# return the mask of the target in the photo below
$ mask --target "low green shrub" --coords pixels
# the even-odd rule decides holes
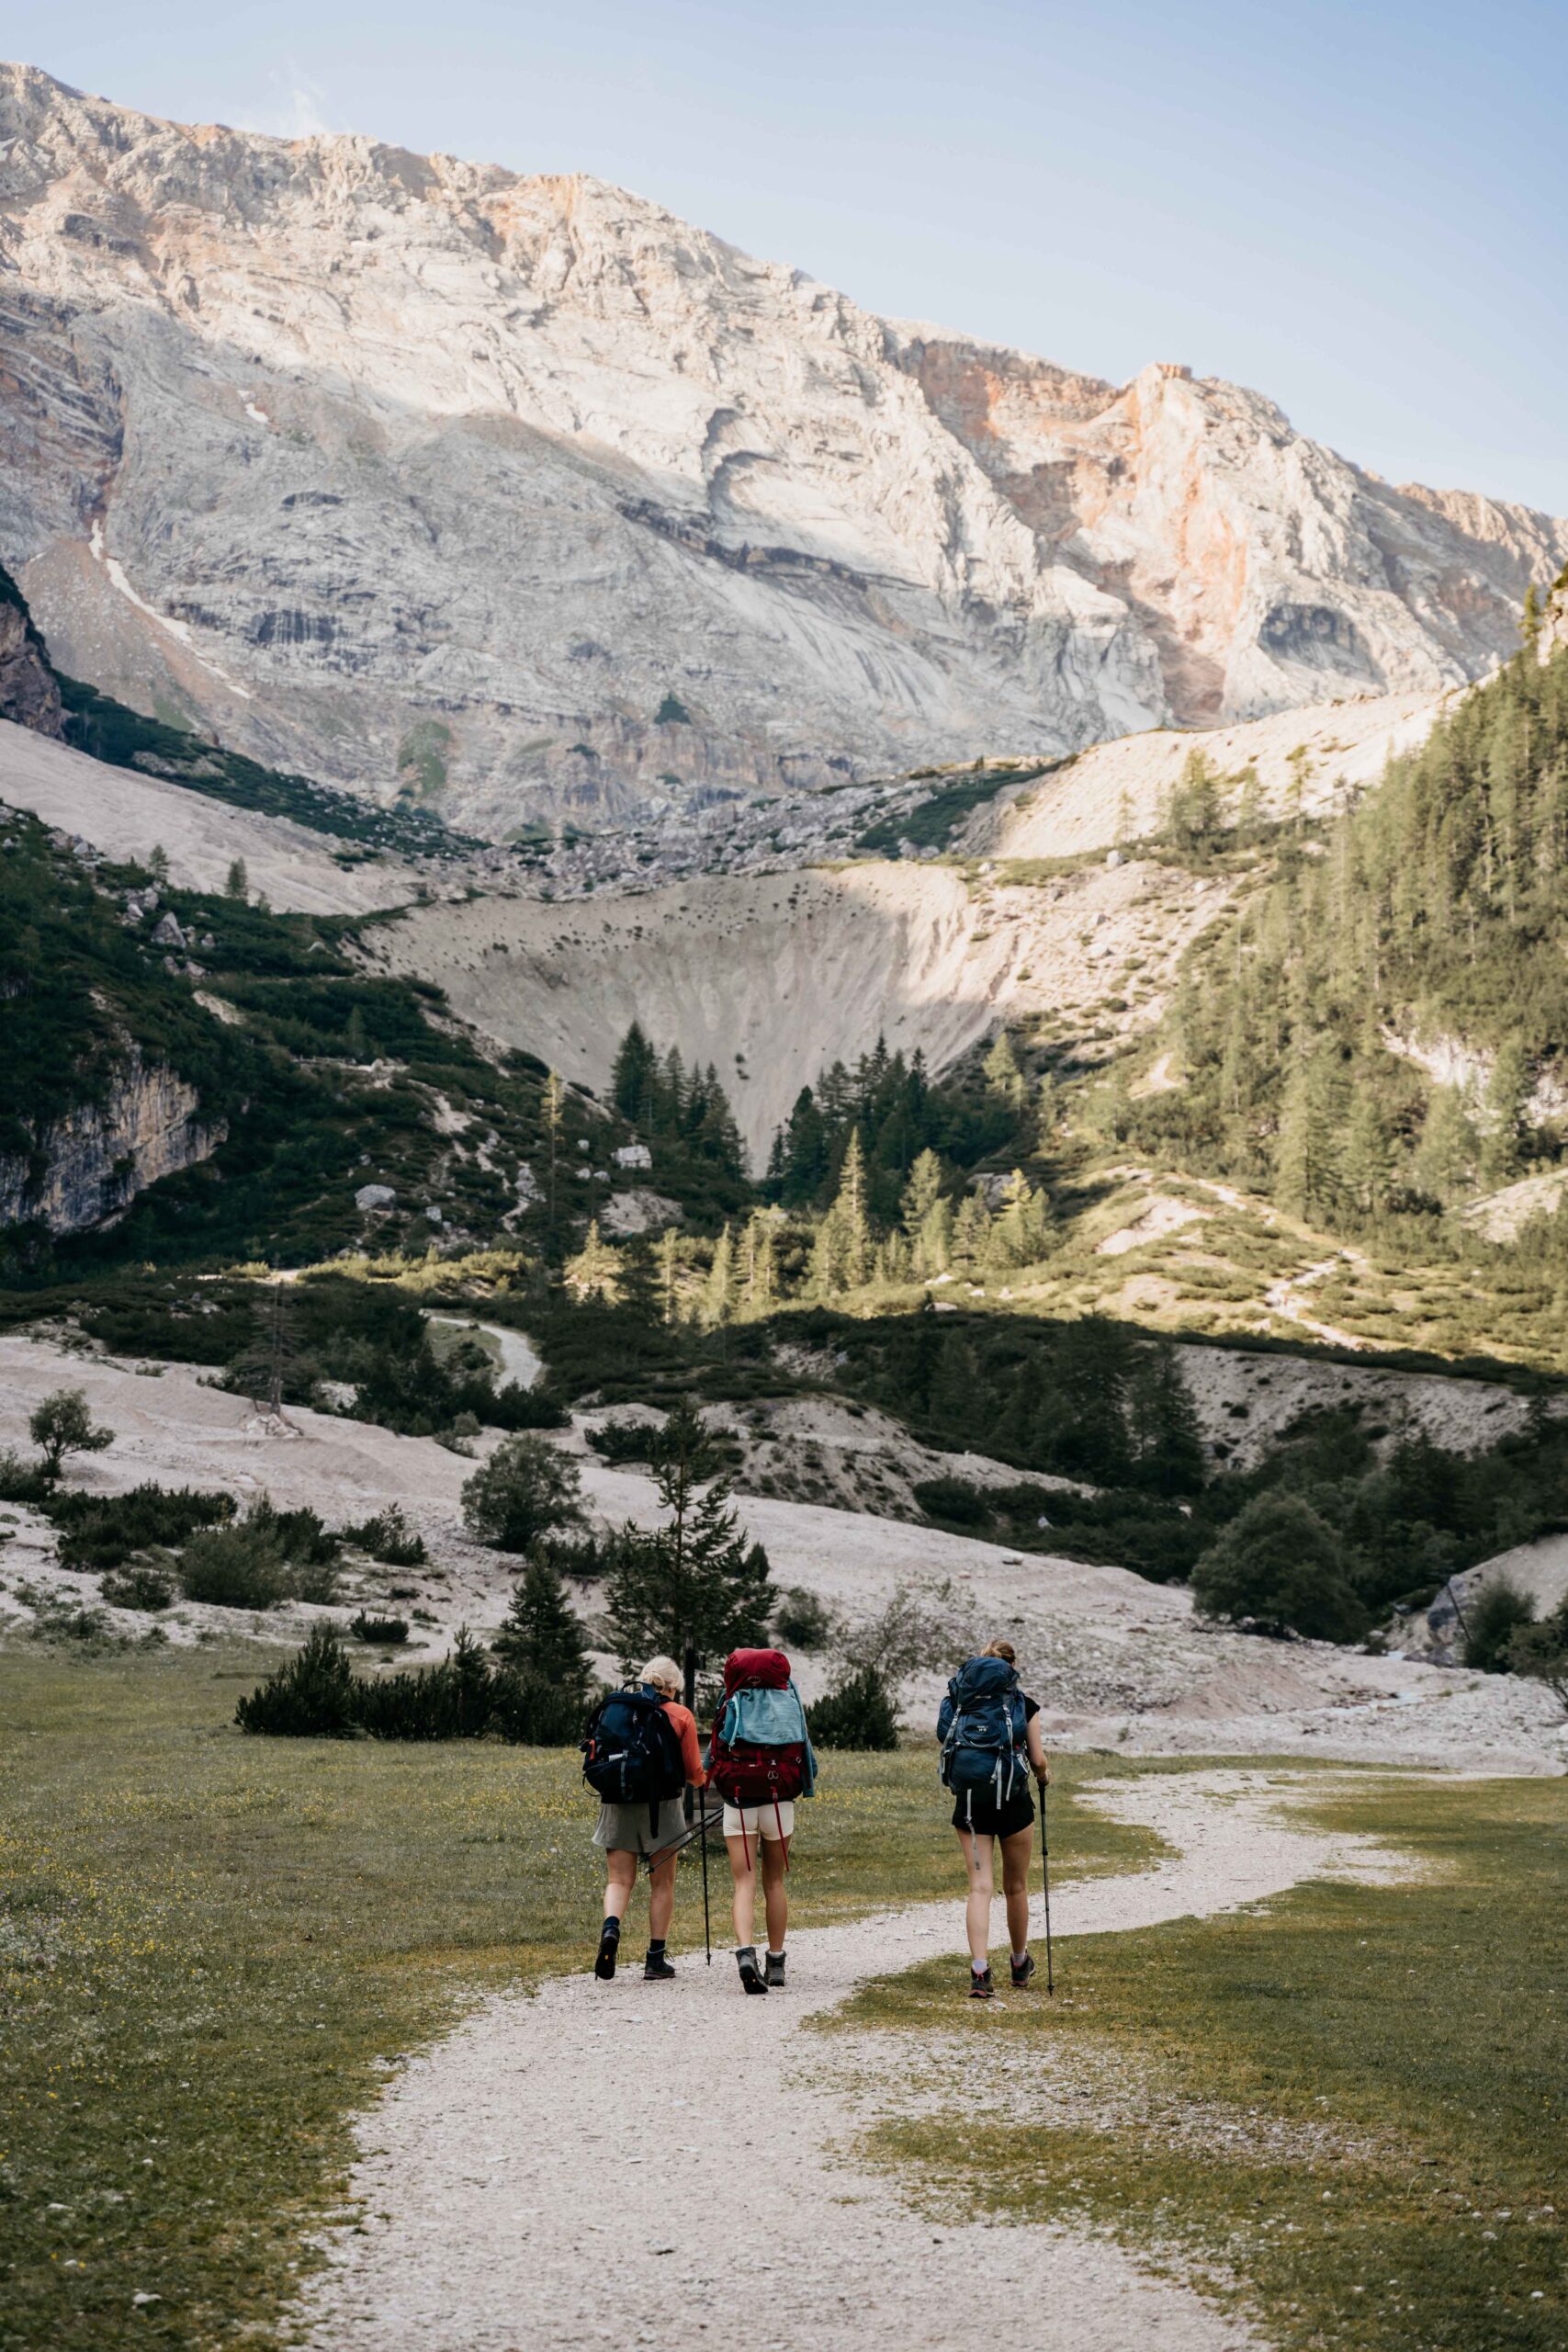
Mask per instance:
[[[39,1464],[28,1462],[12,1448],[0,1449],[0,1502],[39,1508],[48,1500],[53,1489],[53,1483]]]
[[[111,1569],[103,1576],[100,1589],[102,1600],[110,1606],[152,1613],[159,1612],[170,1605],[175,1593],[171,1577],[148,1561],[134,1561],[126,1567]]]
[[[408,1520],[400,1506],[393,1503],[358,1525],[345,1527],[340,1532],[341,1541],[364,1551],[379,1564],[394,1566],[412,1566],[423,1564],[428,1556],[423,1539]]]
[[[459,1628],[450,1657],[433,1665],[355,1685],[355,1718],[371,1736],[386,1739],[429,1741],[480,1737],[490,1729],[494,1707],[494,1671],[483,1649],[466,1626]]]
[[[1368,1629],[1368,1612],[1346,1577],[1344,1552],[1333,1531],[1301,1496],[1274,1490],[1254,1497],[1202,1555],[1191,1577],[1194,1599],[1202,1611],[1269,1634],[1290,1633],[1337,1642],[1358,1641]]]
[[[827,1648],[835,1630],[833,1614],[818,1595],[800,1586],[784,1587],[773,1613],[773,1630],[776,1642],[787,1651],[795,1650],[810,1654]]]
[[[582,1736],[592,1702],[577,1690],[537,1673],[501,1668],[492,1675],[491,1728],[509,1743],[542,1747],[574,1747]]]
[[[265,1611],[288,1599],[327,1605],[336,1597],[338,1544],[313,1510],[307,1509],[280,1512],[264,1497],[243,1521],[198,1530],[183,1549],[179,1570],[181,1587],[186,1600],[220,1606]]]
[[[409,1621],[400,1617],[375,1617],[362,1610],[350,1621],[350,1630],[355,1637],[366,1643],[394,1646],[406,1643],[410,1632]]]
[[[650,1424],[611,1422],[587,1432],[589,1445],[606,1462],[612,1464],[636,1463],[644,1464],[650,1460],[652,1446],[659,1433],[657,1428]]]
[[[993,1513],[986,1493],[969,1482],[954,1476],[945,1476],[916,1483],[912,1488],[914,1498],[927,1517],[941,1523],[960,1527],[978,1527],[989,1524]]]
[[[50,1518],[61,1531],[59,1565],[72,1570],[101,1573],[120,1567],[136,1555],[152,1548],[178,1548],[200,1529],[220,1523],[233,1516],[232,1498],[221,1490],[169,1489],[149,1481],[113,1498],[71,1491],[55,1495],[47,1507]]]
[[[544,1534],[581,1523],[581,1478],[576,1463],[537,1435],[518,1435],[507,1438],[463,1486],[461,1497],[465,1521],[470,1536],[497,1549],[524,1554]]]
[[[1534,1623],[1536,1612],[1532,1600],[1506,1577],[1485,1585],[1464,1611],[1463,1665],[1488,1674],[1510,1672],[1514,1634]]]
[[[345,1737],[353,1735],[357,1726],[356,1693],[364,1687],[355,1683],[347,1655],[335,1630],[321,1624],[312,1630],[303,1647],[248,1696],[239,1700],[234,1722],[243,1732],[285,1736]]]
[[[827,1749],[892,1750],[899,1745],[898,1723],[893,1702],[884,1679],[874,1666],[855,1671],[806,1711],[813,1743]]]
[[[252,1521],[198,1532],[186,1545],[180,1558],[180,1585],[186,1599],[199,1604],[267,1611],[288,1597],[288,1566],[276,1534]]]
[[[1543,1680],[1568,1713],[1568,1596],[1542,1621],[1517,1628],[1510,1639],[1507,1662],[1512,1671]]]

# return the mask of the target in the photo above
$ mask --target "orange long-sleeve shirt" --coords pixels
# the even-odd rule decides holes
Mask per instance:
[[[693,1713],[679,1702],[665,1702],[664,1710],[677,1734],[687,1781],[690,1785],[699,1788],[705,1786],[706,1775],[703,1767],[697,1726]]]

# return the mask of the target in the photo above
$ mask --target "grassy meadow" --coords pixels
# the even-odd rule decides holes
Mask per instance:
[[[1122,1935],[1076,1939],[1064,1949],[1057,1999],[954,2007],[946,1970],[930,1963],[863,1990],[842,2014],[846,2023],[959,2039],[965,2098],[941,2118],[879,2126],[869,2145],[946,2216],[958,2202],[1015,2220],[1063,2220],[1111,2232],[1138,2252],[1201,2278],[1256,2318],[1267,2341],[1282,2347],[1355,2346],[1358,2352],[1562,2352],[1568,2337],[1568,1793],[1563,1781],[1448,1781],[1369,1779],[1321,1793],[1314,1809],[1337,1826],[1374,1832],[1430,1865],[1418,1882],[1373,1887],[1308,1883],[1257,1909]],[[1038,2065],[1021,2109],[987,2111],[987,2052],[1016,2061],[1021,2042]]]
[[[597,1924],[601,1867],[576,1754],[469,1743],[423,1746],[248,1739],[231,1727],[235,1699],[260,1677],[257,1655],[158,1654],[85,1660],[17,1649],[0,1660],[0,2352],[108,2352],[133,2341],[199,2348],[275,2323],[309,2257],[304,2235],[344,2194],[352,2115],[373,2099],[388,2063],[439,2031],[481,1990],[588,1964]],[[802,1926],[906,1897],[962,1894],[962,1878],[930,1753],[833,1757],[822,1794],[808,1809],[792,1894]],[[1052,1834],[1062,1871],[1137,1867],[1154,1841],[1071,1804],[1073,1780],[1130,1768],[1089,1758],[1067,1768]],[[684,1879],[672,1948],[701,1952],[701,1883],[694,1863]],[[719,1857],[715,1920],[728,1925]],[[639,1951],[640,1896],[627,1951]]]

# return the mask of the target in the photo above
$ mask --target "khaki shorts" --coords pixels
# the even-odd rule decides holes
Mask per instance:
[[[776,1806],[772,1803],[738,1808],[726,1803],[723,1816],[723,1834],[726,1838],[745,1836],[774,1842],[792,1837],[795,1826],[795,1807],[793,1800],[780,1800]]]

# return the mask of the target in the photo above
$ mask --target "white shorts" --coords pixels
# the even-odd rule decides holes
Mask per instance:
[[[726,1838],[744,1836],[775,1842],[792,1836],[795,1826],[794,1800],[780,1800],[776,1806],[772,1803],[738,1808],[726,1803],[723,1816],[723,1834]]]

